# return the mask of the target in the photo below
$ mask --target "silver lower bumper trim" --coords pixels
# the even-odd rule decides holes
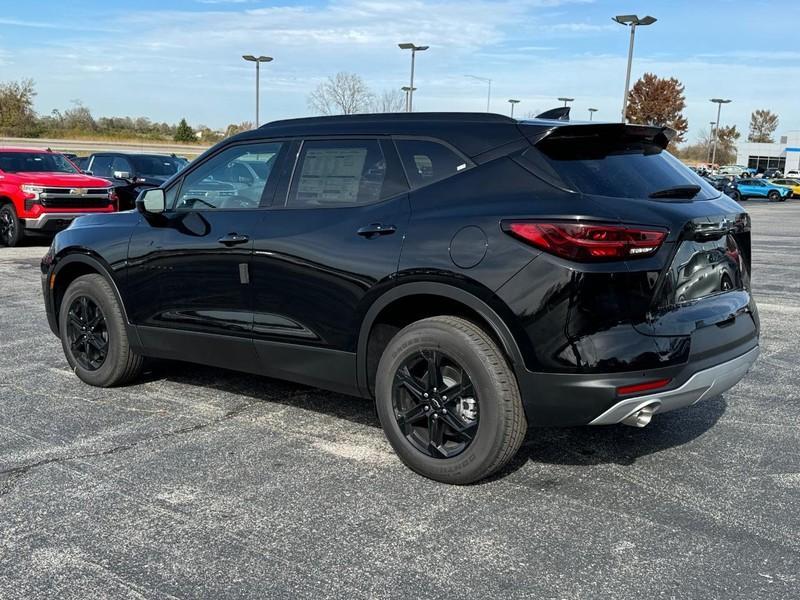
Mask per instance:
[[[77,212],[63,213],[45,213],[36,218],[30,218],[22,219],[26,229],[41,229],[45,227],[48,222],[62,220],[70,221],[86,214],[91,214],[93,213]]]
[[[692,405],[704,399],[716,396],[728,390],[742,379],[757,359],[760,349],[756,347],[739,357],[696,373],[677,389],[630,398],[620,401],[589,423],[591,425],[617,424],[645,406],[651,404],[658,404],[656,412],[661,413]]]

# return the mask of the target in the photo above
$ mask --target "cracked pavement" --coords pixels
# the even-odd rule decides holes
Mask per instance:
[[[366,401],[265,378],[179,363],[157,363],[136,385],[108,390],[86,387],[68,370],[59,342],[46,327],[37,266],[45,245],[0,250],[0,598],[466,598],[787,598],[800,596],[800,383],[796,341],[800,332],[800,278],[798,274],[800,200],[776,204],[747,202],[754,224],[754,288],[762,320],[762,355],[747,378],[730,392],[690,409],[657,416],[648,428],[611,427],[532,430],[516,460],[493,480],[469,487],[450,487],[417,477],[396,460]]]

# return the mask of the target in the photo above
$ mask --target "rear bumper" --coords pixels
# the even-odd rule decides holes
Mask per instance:
[[[725,391],[737,383],[746,373],[758,355],[758,325],[754,314],[741,314],[735,321],[722,327],[715,325],[696,331],[690,338],[691,351],[684,362],[668,366],[615,372],[567,373],[534,372],[524,368],[517,368],[516,373],[528,422],[532,426],[574,426],[620,422],[643,405],[660,401],[659,413],[689,405]],[[640,393],[634,396],[617,394],[617,388],[668,378],[669,383],[662,389]]]
[[[678,388],[662,392],[627,398],[618,402],[588,424],[593,425],[602,425],[619,423],[645,406],[653,405],[657,414],[692,405],[700,401],[723,393],[733,387],[744,377],[755,362],[759,354],[759,347],[755,347],[741,356],[709,368],[697,372]]]

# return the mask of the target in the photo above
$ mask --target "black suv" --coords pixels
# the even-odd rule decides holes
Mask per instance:
[[[105,178],[112,182],[119,201],[120,210],[127,210],[133,208],[136,199],[142,190],[159,186],[176,174],[186,166],[186,161],[174,155],[142,154],[136,154],[117,152],[103,152],[93,154],[85,159],[85,173]]]
[[[448,483],[472,483],[501,468],[517,451],[529,426],[624,424],[645,426],[653,414],[684,407],[727,390],[743,377],[758,355],[759,318],[750,291],[750,221],[746,212],[664,151],[673,131],[659,127],[540,120],[518,121],[492,114],[421,113],[314,118],[275,122],[221,142],[159,188],[143,191],[136,211],[80,218],[58,235],[42,263],[44,297],[51,329],[60,337],[70,366],[83,381],[96,386],[116,386],[137,377],[145,357],[183,360],[271,376],[373,399],[386,436],[402,460],[417,473]]]

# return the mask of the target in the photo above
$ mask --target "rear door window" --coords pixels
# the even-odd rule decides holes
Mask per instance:
[[[713,198],[719,196],[719,192],[680,161],[658,145],[645,142],[608,142],[604,140],[578,138],[552,141],[544,140],[524,153],[525,157],[534,167],[560,186],[575,191],[592,195],[626,198],[647,198],[655,192],[685,186],[700,186],[700,191],[693,199],[698,200]]]
[[[436,182],[456,174],[466,169],[469,165],[467,160],[456,152],[441,143],[429,140],[396,139],[395,143],[411,187],[413,189]]]
[[[286,206],[290,208],[316,208],[354,206],[374,203],[383,199],[383,189],[387,173],[387,162],[380,145],[377,140],[313,140],[304,142],[297,163],[289,192]]]

